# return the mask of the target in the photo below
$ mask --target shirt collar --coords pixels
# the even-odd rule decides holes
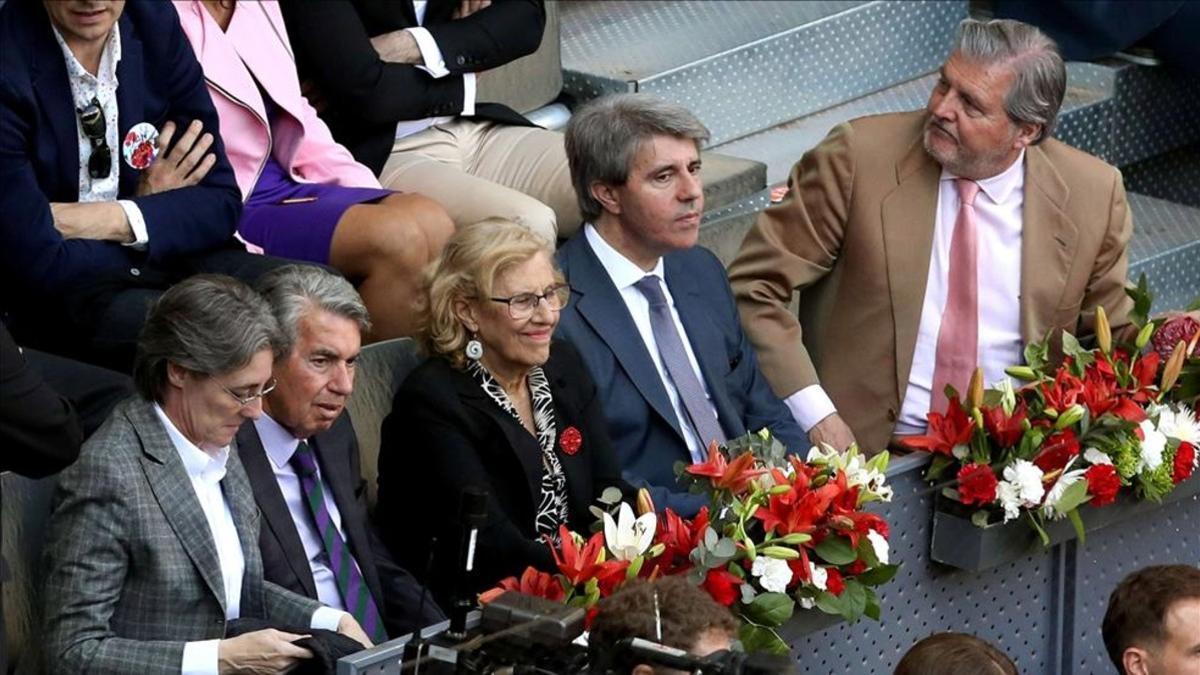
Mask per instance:
[[[165,427],[169,438],[180,456],[189,477],[193,482],[197,480],[214,485],[220,482],[225,475],[230,448],[226,446],[218,450],[215,456],[208,454],[190,441],[181,433],[158,403],[154,403],[154,410]]]
[[[665,280],[663,259],[660,257],[651,271],[647,272],[627,258],[608,243],[599,233],[592,223],[586,223],[585,228],[585,237],[590,246],[616,287],[619,292],[636,283],[648,275],[654,275]]]
[[[64,56],[68,73],[72,79],[83,79],[87,81],[116,81],[116,68],[121,59],[121,37],[118,23],[113,26],[101,54],[101,61],[95,77],[85,69],[75,56],[56,27],[51,24],[53,34]]]
[[[300,442],[293,434],[264,412],[258,419],[254,420],[254,424],[266,453],[276,468],[282,468],[288,465]]]
[[[1025,150],[1023,148],[1018,157],[1010,166],[1000,173],[992,177],[975,181],[993,203],[1000,204],[1005,202],[1017,191],[1023,188],[1025,174],[1024,169]],[[941,181],[954,180],[959,177],[942,168]]]

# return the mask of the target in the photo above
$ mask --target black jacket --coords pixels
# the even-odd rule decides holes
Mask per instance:
[[[308,439],[319,464],[323,482],[328,485],[341,518],[342,530],[352,553],[358,562],[366,584],[382,615],[389,637],[395,638],[444,619],[433,598],[427,598],[422,613],[418,615],[422,587],[411,575],[393,561],[369,521],[365,494],[366,482],[362,477],[356,436],[348,413],[343,413],[329,430]],[[260,543],[265,579],[304,596],[318,598],[308,559],[262,443],[252,422],[246,422],[237,434],[237,448],[264,522],[260,530]]]
[[[392,412],[384,422],[379,465],[379,501],[376,516],[393,553],[413,571],[425,569],[424,560],[415,560],[433,536],[437,537],[432,577],[426,581],[440,600],[448,598],[455,575],[460,537],[458,514],[461,493],[471,485],[489,492],[487,523],[479,533],[475,558],[477,574],[473,590],[485,590],[506,576],[519,575],[528,564],[552,572],[554,568],[548,547],[538,538],[534,526],[542,473],[542,454],[536,439],[507,412],[499,407],[469,374],[452,368],[446,360],[429,358],[407,378],[395,398]],[[594,386],[573,346],[555,341],[544,369],[552,391],[558,437],[554,445],[566,477],[571,529],[588,537],[594,517],[589,510],[606,487],[616,486],[629,496],[632,489],[620,478],[620,470],[608,437]],[[573,454],[564,449],[563,433],[573,426],[583,439]]]
[[[315,85],[326,105],[320,113],[338,142],[347,147],[357,160],[379,173],[386,162],[394,141],[398,121],[458,115],[463,107],[463,74],[495,68],[538,50],[546,21],[542,0],[500,0],[464,19],[451,19],[459,0],[429,0],[423,24],[438,45],[450,74],[437,80],[414,65],[382,62],[369,40],[374,36],[417,26],[412,0],[282,0],[281,7],[301,78]],[[501,104],[477,102],[475,118],[517,125],[531,125],[523,116]]]

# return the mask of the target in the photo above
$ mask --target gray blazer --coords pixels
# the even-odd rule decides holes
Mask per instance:
[[[149,402],[134,397],[121,404],[84,446],[79,460],[60,475],[45,551],[46,654],[51,673],[179,673],[185,641],[223,638],[225,631],[225,601],[219,561],[212,535],[178,453]],[[259,515],[248,481],[235,449],[230,456],[222,485],[235,523],[246,565],[240,606],[241,616],[262,618],[281,626],[308,626],[319,603],[265,581],[258,545]]]

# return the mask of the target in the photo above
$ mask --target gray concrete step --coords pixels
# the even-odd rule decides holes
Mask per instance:
[[[725,142],[908,80],[933,70],[944,58],[957,23],[966,16],[967,3],[959,0],[892,2],[886,0],[858,1],[671,1],[639,2],[609,0],[562,3],[561,16],[565,91],[583,101],[607,93],[629,91],[649,92],[687,106],[711,128],[714,143]]]

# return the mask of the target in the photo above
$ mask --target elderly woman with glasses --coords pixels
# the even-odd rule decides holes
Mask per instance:
[[[560,312],[570,295],[545,241],[512,222],[494,219],[468,226],[453,236],[439,259],[426,272],[419,339],[429,358],[405,380],[383,425],[379,469],[379,519],[394,553],[414,572],[433,571],[427,581],[439,601],[446,602],[456,575],[461,496],[469,487],[487,492],[487,518],[477,537],[474,578],[461,591],[486,589],[508,575],[520,574],[527,565],[553,570],[553,560],[544,538],[557,539],[560,525],[585,534],[593,518],[588,509],[608,486],[626,491],[605,428],[594,385],[573,347],[552,339]],[[427,564],[427,550],[435,537],[433,565]]]
[[[212,672],[285,672],[313,653],[292,643],[313,627],[337,631],[370,645],[359,624],[349,615],[264,581],[259,548],[259,516],[248,479],[232,445],[238,427],[262,413],[262,396],[272,389],[271,366],[282,341],[268,303],[243,283],[228,277],[202,274],[172,287],[153,305],[140,338],[133,374],[140,395],[121,404],[81,451],[80,460],[60,475],[45,551],[45,642],[50,673]],[[242,617],[296,632],[260,628],[227,638],[231,622]]]

